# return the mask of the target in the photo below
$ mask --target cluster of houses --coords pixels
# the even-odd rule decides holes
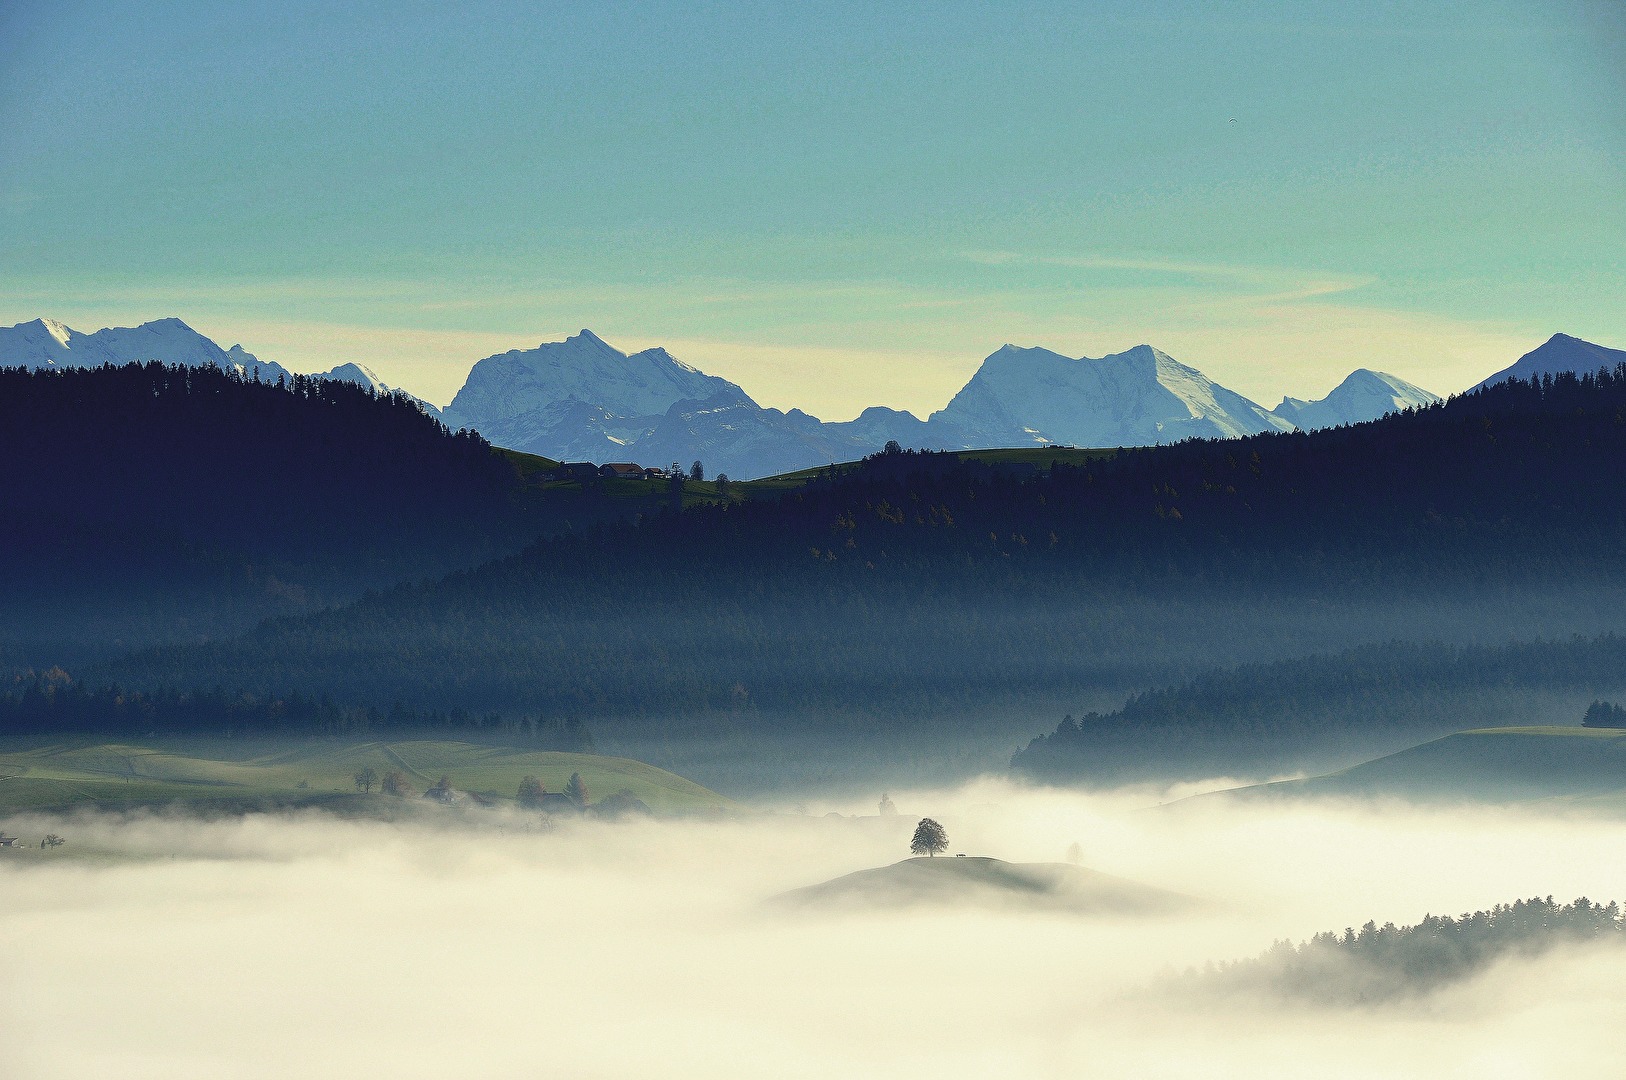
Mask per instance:
[[[606,463],[601,465],[588,462],[562,462],[544,479],[555,480],[581,481],[599,477],[610,478],[663,480],[676,473],[682,472],[675,464],[671,470],[655,467],[644,467],[634,463]]]

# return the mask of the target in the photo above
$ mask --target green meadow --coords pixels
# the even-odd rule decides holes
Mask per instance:
[[[536,776],[547,792],[561,792],[572,773],[581,774],[592,802],[625,790],[659,814],[678,814],[735,809],[731,800],[677,775],[631,759],[440,741],[359,742],[336,740],[254,738],[244,739],[147,739],[139,744],[67,740],[47,744],[16,739],[0,740],[0,812],[96,806],[191,804],[220,807],[353,802],[359,793],[354,776],[367,768],[380,778],[392,771],[404,773],[411,788],[420,793],[445,777],[454,789],[494,803],[513,802],[522,777]],[[371,798],[386,799],[374,783]]]
[[[1465,730],[1325,775],[1272,783],[1214,793],[1222,797],[1271,795],[1388,796],[1427,800],[1473,800],[1497,802],[1553,800],[1626,807],[1626,730],[1585,728],[1577,726],[1521,726]]]

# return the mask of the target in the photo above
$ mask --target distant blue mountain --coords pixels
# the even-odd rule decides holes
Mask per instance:
[[[1626,351],[1604,347],[1566,334],[1558,333],[1536,349],[1524,355],[1514,364],[1479,383],[1474,389],[1503,382],[1510,378],[1525,380],[1546,375],[1555,375],[1563,373],[1590,374],[1604,368],[1612,369],[1626,361]]]

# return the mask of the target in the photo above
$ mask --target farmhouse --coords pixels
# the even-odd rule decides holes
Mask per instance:
[[[14,847],[19,838],[15,836],[8,836],[0,833],[0,847]]]
[[[636,479],[643,479],[647,470],[635,463],[607,463],[599,467],[600,474],[606,477]]]
[[[562,462],[551,472],[551,477],[556,480],[586,480],[599,475],[599,466],[589,462]]]

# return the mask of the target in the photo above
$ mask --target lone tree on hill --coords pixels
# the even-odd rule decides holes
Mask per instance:
[[[382,794],[397,797],[406,797],[412,794],[412,789],[404,772],[397,770],[392,770],[383,776],[380,786]]]
[[[541,807],[545,790],[539,779],[534,776],[525,776],[520,782],[517,792],[517,801],[522,807],[532,808]]]
[[[689,474],[690,479],[697,482],[703,481],[704,477],[704,469],[701,461],[697,460],[692,463]]]
[[[377,781],[378,777],[376,772],[371,766],[363,768],[355,773],[353,777],[356,788],[368,794],[372,787]]]
[[[565,786],[563,794],[573,802],[578,808],[584,808],[588,805],[589,795],[586,785],[579,773],[573,772]]]
[[[911,852],[916,855],[926,855],[932,857],[946,849],[948,845],[948,837],[945,829],[933,819],[923,818],[916,827],[910,846]]]

